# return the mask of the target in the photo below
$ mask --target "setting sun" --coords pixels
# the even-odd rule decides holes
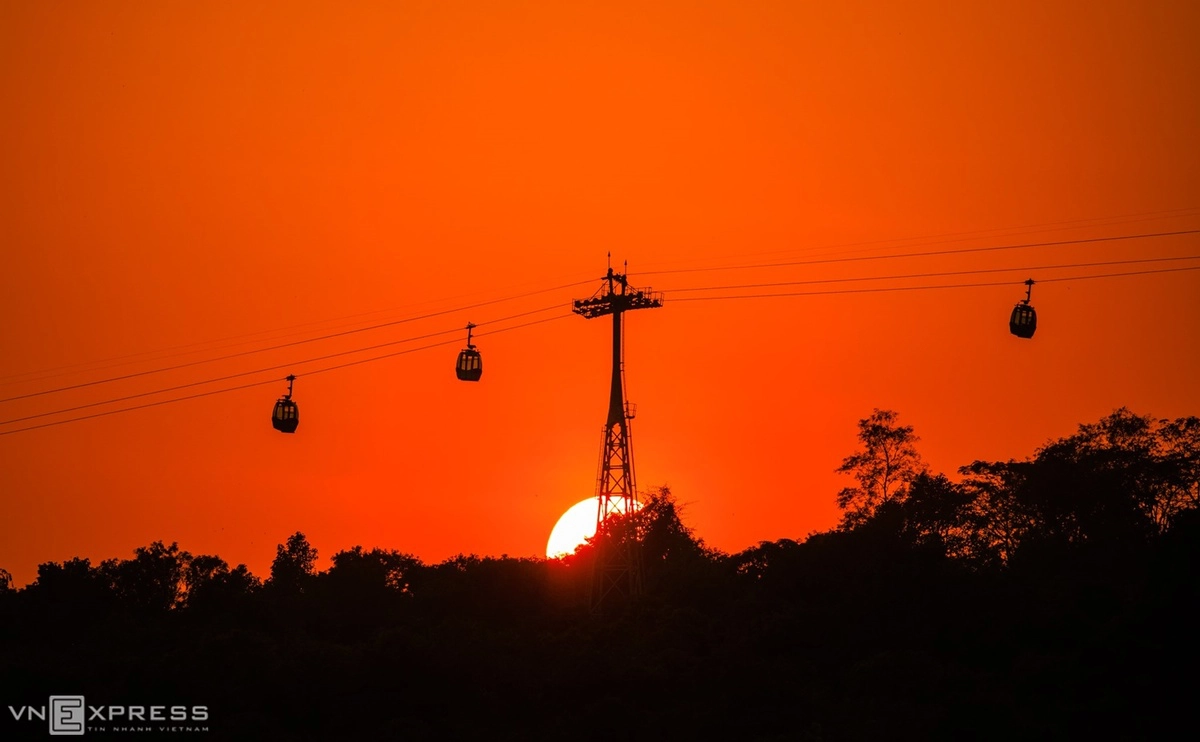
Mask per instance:
[[[599,497],[591,497],[572,506],[561,516],[552,530],[547,545],[546,552],[547,558],[558,558],[571,554],[589,538],[595,534]]]

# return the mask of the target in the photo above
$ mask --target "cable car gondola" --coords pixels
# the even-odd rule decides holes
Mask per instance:
[[[296,377],[290,374],[287,378],[289,385],[288,393],[277,401],[274,407],[272,415],[272,424],[275,430],[285,433],[294,433],[298,426],[298,405],[292,399],[293,383]]]
[[[471,334],[475,326],[472,322],[465,327],[468,331],[467,346],[459,354],[456,365],[456,375],[459,380],[476,382],[480,380],[482,373],[482,357],[471,341]]]
[[[1010,318],[1010,332],[1017,337],[1027,339],[1032,338],[1035,332],[1037,324],[1037,317],[1035,309],[1030,303],[1032,285],[1036,282],[1032,279],[1027,279],[1025,283],[1027,287],[1027,295],[1025,299],[1017,303],[1012,311]]]

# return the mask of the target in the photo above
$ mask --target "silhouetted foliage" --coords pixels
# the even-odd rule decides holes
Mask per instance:
[[[862,450],[846,458],[837,471],[852,475],[857,481],[857,486],[845,488],[838,493],[837,505],[844,510],[843,527],[854,527],[872,516],[880,505],[896,501],[901,501],[907,496],[909,483],[925,468],[914,446],[918,439],[911,426],[897,425],[898,414],[892,411],[875,409],[870,417],[860,420],[858,437],[864,446]]]
[[[149,546],[136,548],[134,559],[113,563],[105,563],[103,568],[109,576],[116,594],[125,604],[141,610],[158,611],[170,610],[183,602],[186,588],[185,579],[192,556],[187,551],[181,551],[176,542],[167,547],[159,540]]]
[[[682,507],[668,486],[663,486],[649,491],[642,501],[642,507],[634,517],[641,545],[646,590],[651,594],[673,593],[678,599],[714,583],[721,554],[707,547],[691,528],[685,525],[680,514]]]
[[[774,542],[762,541],[756,546],[734,555],[729,559],[736,573],[757,581],[786,569],[786,565],[792,560],[800,545],[796,541],[789,539],[782,539]]]
[[[6,704],[43,704],[49,694],[81,693],[100,704],[166,699],[209,705],[215,737],[261,739],[633,738],[886,739],[1162,738],[1189,718],[1196,687],[1190,659],[1200,647],[1200,527],[1198,419],[1155,420],[1120,410],[1064,439],[1048,442],[1025,461],[975,462],[960,469],[961,481],[923,470],[910,431],[879,410],[859,426],[864,449],[843,464],[860,485],[846,498],[847,520],[836,530],[756,545],[732,556],[709,549],[685,522],[686,512],[668,487],[650,491],[637,515],[609,524],[575,555],[559,560],[460,555],[431,566],[404,552],[359,546],[334,554],[328,570],[317,572],[317,552],[299,531],[279,545],[265,586],[243,566],[155,541],[124,560],[46,562],[28,587],[13,589],[0,571],[0,650],[6,677],[19,679]],[[617,615],[596,618],[587,610],[592,557],[600,540],[625,538],[636,530],[642,545],[647,595]],[[5,739],[46,728],[6,719],[0,728]]]
[[[111,577],[115,562],[105,562],[98,568],[93,568],[89,559],[74,558],[60,563],[50,562],[39,565],[35,582],[28,589],[38,600],[53,604],[77,604],[83,606],[105,603],[116,596]]]
[[[360,546],[333,555],[331,568],[317,577],[312,588],[314,602],[325,609],[318,618],[325,628],[343,632],[360,632],[380,624],[401,607],[412,600],[411,582],[423,565],[414,556],[396,551],[376,549],[367,552]]]
[[[972,494],[977,528],[975,552],[982,561],[1006,562],[1020,549],[1054,549],[1083,544],[1124,552],[1142,547],[1155,535],[1165,532],[1182,511],[1197,507],[1197,485],[1200,479],[1197,463],[1200,422],[1195,418],[1157,421],[1120,409],[1096,424],[1082,425],[1077,434],[1044,445],[1030,461],[975,462],[961,469],[966,489]]]
[[[970,489],[951,481],[945,475],[922,472],[913,479],[902,507],[906,531],[915,543],[929,546],[948,556],[971,559],[976,555],[975,534],[978,528],[975,506],[975,493]]]
[[[679,511],[681,507],[668,487],[664,486],[650,492],[642,498],[642,506],[634,517],[638,530],[638,537],[642,543],[646,560],[651,563],[696,559],[708,556],[702,540],[696,537],[692,529],[683,524]]]
[[[192,558],[185,573],[186,597],[185,601],[187,609],[192,612],[216,615],[237,612],[246,608],[250,597],[263,587],[261,581],[251,573],[243,563],[231,570],[223,559],[210,555],[200,555]]]
[[[286,544],[279,544],[272,565],[268,585],[274,590],[286,593],[302,593],[315,577],[315,566],[318,555],[317,551],[308,541],[303,533],[297,532],[287,539]]]

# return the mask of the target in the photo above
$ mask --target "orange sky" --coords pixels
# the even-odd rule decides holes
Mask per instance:
[[[599,277],[610,249],[638,284],[668,290],[665,308],[630,316],[627,361],[639,486],[671,485],[700,537],[727,552],[834,526],[839,461],[855,449],[855,422],[877,406],[898,410],[933,468],[949,471],[976,458],[1015,458],[1121,406],[1165,418],[1200,413],[1200,271],[1036,286],[1040,325],[1032,342],[1010,337],[1005,322],[1028,271],[970,280],[1012,280],[1010,287],[680,303],[687,287],[1044,265],[1200,254],[1198,236],[825,266],[650,275],[654,271],[1200,228],[1200,11],[1194,3],[920,3],[510,3],[109,3],[0,5],[0,313],[0,398],[195,360]],[[356,544],[402,549],[434,562],[457,553],[540,555],[558,514],[593,492],[607,390],[608,322],[570,317],[479,340],[486,372],[477,386],[453,380],[454,345],[308,377],[304,359],[505,317],[591,295],[592,284],[324,342],[1,405],[0,421],[286,363],[296,374],[302,422],[294,437],[273,432],[267,416],[284,383],[0,437],[0,563],[24,585],[46,560],[122,557],[157,538],[267,572],[276,544],[302,529],[325,556]],[[1031,272],[1037,277],[1119,271],[1120,267]],[[285,376],[278,370],[192,391]]]

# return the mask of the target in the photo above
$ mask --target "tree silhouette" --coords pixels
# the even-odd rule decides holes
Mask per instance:
[[[622,550],[631,547],[641,562],[645,592],[663,595],[670,594],[678,597],[699,595],[720,587],[720,577],[729,570],[721,560],[726,556],[708,547],[680,517],[682,507],[669,487],[664,485],[641,494],[640,507],[632,514],[620,513],[609,516],[594,535],[590,537],[572,554],[554,561],[579,576],[591,574],[598,549]],[[579,579],[579,588],[586,589],[587,581]]]
[[[78,616],[100,616],[117,602],[118,597],[114,589],[111,573],[116,564],[115,560],[104,562],[94,568],[88,558],[74,558],[61,563],[51,562],[39,564],[35,581],[21,592],[38,620],[48,626],[75,621]]]
[[[1175,524],[1180,515],[1186,511],[1195,511],[1200,505],[1200,417],[1187,417],[1169,421],[1159,421],[1157,428],[1158,437],[1156,453],[1170,473],[1169,485],[1165,487],[1152,515],[1161,530],[1166,530]]]
[[[175,541],[168,547],[161,541],[155,541],[150,546],[136,548],[134,559],[121,561],[107,568],[117,595],[126,604],[149,611],[166,611],[181,605],[184,601],[186,586],[185,579],[192,556],[186,551],[181,551]]]
[[[705,593],[721,585],[716,580],[721,568],[719,560],[723,555],[707,546],[683,520],[680,513],[682,507],[669,487],[664,485],[646,493],[642,500],[642,507],[632,516],[641,544],[645,584],[648,593],[684,595]]]
[[[376,548],[366,552],[360,544],[349,550],[336,553],[331,559],[332,566],[326,574],[334,581],[344,584],[349,588],[373,591],[385,589],[401,593],[410,593],[413,573],[424,565],[413,555],[393,550],[389,551]]]
[[[1150,521],[1149,527],[1160,533],[1168,529],[1180,511],[1198,504],[1197,486],[1200,480],[1200,418],[1180,418],[1173,421],[1156,420],[1149,416],[1138,416],[1123,407],[1096,423],[1081,425],[1077,434],[1039,451],[1038,457],[1058,455],[1105,478],[1108,483],[1124,491],[1129,499],[1125,506],[1134,507]]]
[[[1156,535],[1167,531],[1183,512],[1196,508],[1200,466],[1197,462],[1197,444],[1200,440],[1200,421],[1193,417],[1168,421],[1138,416],[1122,408],[1093,424],[1082,424],[1076,434],[1045,444],[1027,461],[987,462],[977,461],[959,470],[965,477],[963,486],[971,491],[977,529],[977,553],[990,552],[994,561],[1007,562],[1018,548],[1058,549],[1083,544],[1123,552],[1142,548]]]
[[[263,583],[242,564],[231,570],[225,560],[213,555],[199,555],[192,558],[185,573],[184,580],[186,587],[186,606],[189,611],[216,614],[235,610],[260,588]]]
[[[424,568],[420,560],[410,554],[379,549],[366,550],[356,545],[353,549],[336,553],[331,558],[332,566],[314,581],[312,596],[322,612],[322,623],[341,631],[360,631],[382,624],[388,615],[413,599],[412,582],[416,577],[416,573]]]
[[[876,408],[869,417],[860,420],[858,437],[864,449],[844,459],[837,472],[853,475],[858,486],[844,488],[837,494],[837,504],[844,511],[842,528],[852,528],[868,519],[881,504],[903,499],[907,494],[909,482],[926,468],[914,446],[919,439],[913,432],[913,427],[897,425],[897,413]]]
[[[297,594],[302,593],[315,576],[315,566],[318,555],[317,551],[309,542],[302,532],[298,531],[287,538],[286,544],[277,544],[277,552],[271,566],[271,572],[268,584],[273,590]]]
[[[786,565],[793,563],[801,545],[792,539],[781,539],[777,541],[762,541],[755,546],[733,555],[728,559],[735,573],[755,582],[774,577],[779,572],[787,569]]]
[[[187,601],[189,605],[194,605],[198,598],[229,574],[229,568],[227,562],[219,557],[210,555],[200,555],[192,558],[185,575],[185,582],[187,590]]]
[[[0,568],[0,594],[9,592],[11,589],[12,576],[7,570]]]
[[[977,561],[981,559],[975,534],[978,530],[978,520],[975,505],[975,492],[949,480],[946,476],[922,471],[914,477],[900,506],[905,531],[914,543],[927,547],[933,547],[948,556]]]

